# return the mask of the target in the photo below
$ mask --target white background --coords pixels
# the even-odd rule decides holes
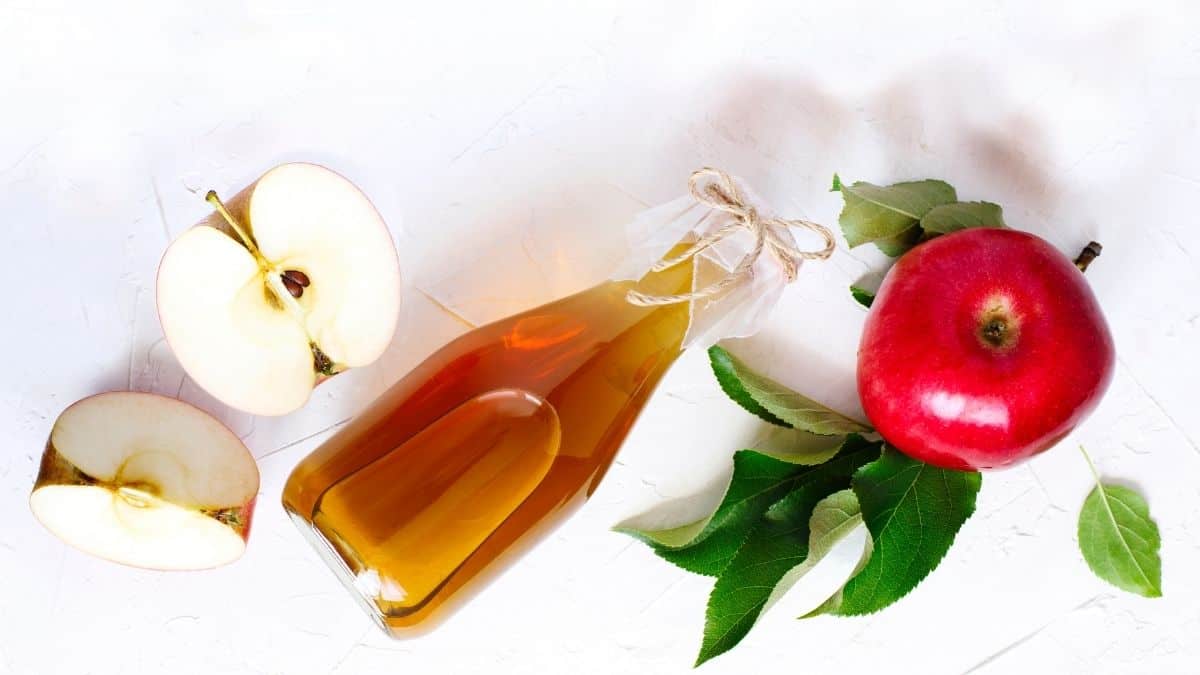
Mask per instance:
[[[0,336],[0,673],[684,673],[698,650],[709,581],[672,568],[609,527],[659,501],[695,492],[727,469],[731,453],[759,428],[719,393],[700,353],[685,355],[654,397],[601,490],[585,509],[439,631],[418,641],[390,642],[367,621],[286,520],[277,499],[288,470],[339,423],[462,327],[409,287],[403,328],[381,362],[323,385],[305,409],[283,418],[253,418],[222,407],[184,378],[162,339],[154,308],[155,265],[168,241],[206,214],[205,189],[231,194],[277,162],[300,159],[324,162],[362,184],[393,227],[411,284],[430,284],[472,259],[456,288],[495,284],[483,312],[502,312],[582,287],[637,210],[682,194],[688,172],[707,163],[741,174],[784,214],[834,223],[840,200],[827,192],[831,174],[877,182],[943,176],[965,197],[1002,203],[1008,223],[1039,233],[1069,253],[1095,237],[1106,249],[1087,274],[1108,314],[1120,351],[1115,380],[1102,407],[1062,446],[1017,469],[986,476],[979,507],[941,567],[907,599],[871,618],[795,620],[818,591],[798,588],[733,651],[700,672],[1193,673],[1200,655],[1200,446],[1200,358],[1200,232],[1194,218],[1200,195],[1200,15],[1190,3],[975,2],[969,10],[930,3],[795,2],[619,3],[531,2],[319,3],[310,1],[145,3],[2,0],[0,10],[0,278],[5,307]],[[228,421],[260,460],[263,492],[249,551],[239,563],[203,574],[159,574],[110,565],[69,549],[34,523],[25,501],[54,416],[76,398],[115,387],[177,394]],[[843,246],[830,262],[806,266],[764,335],[729,347],[787,383],[842,410],[857,411],[851,373],[862,314],[845,295],[845,285],[882,265],[878,254]],[[1105,473],[1142,489],[1162,529],[1164,599],[1146,600],[1121,593],[1090,576],[1076,547],[1074,521],[1091,481],[1077,444],[1085,443]]]

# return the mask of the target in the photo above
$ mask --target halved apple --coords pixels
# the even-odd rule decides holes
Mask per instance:
[[[257,415],[282,415],[303,406],[318,382],[342,370],[368,364],[380,356],[391,340],[399,314],[401,286],[397,252],[385,223],[366,196],[348,180],[327,168],[311,164],[297,163],[276,166],[224,205],[212,191],[207,195],[217,212],[173,241],[158,268],[157,297],[159,316],[168,343],[190,377],[213,396],[231,406]]]
[[[54,423],[29,502],[34,515],[44,526],[67,543],[89,554],[132,566],[164,570],[206,569],[236,560],[244,552],[259,484],[259,473],[253,457],[237,436],[215,418],[181,401],[148,393],[112,392],[88,397],[68,407]]]

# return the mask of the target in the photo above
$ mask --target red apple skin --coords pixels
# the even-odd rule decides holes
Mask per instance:
[[[948,469],[991,469],[1012,466],[1055,445],[1096,407],[1111,381],[1115,359],[1113,340],[1102,311],[1082,272],[1064,255],[1036,235],[1009,229],[972,228],[936,237],[907,252],[889,271],[870,309],[858,352],[857,385],[864,410],[880,434],[893,446],[915,459]]]

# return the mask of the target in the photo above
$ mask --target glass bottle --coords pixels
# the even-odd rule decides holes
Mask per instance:
[[[470,331],[431,355],[295,468],[284,489],[283,504],[293,520],[376,622],[394,637],[404,637],[433,627],[498,571],[580,506],[594,491],[649,396],[680,352],[689,321],[689,303],[647,307],[631,304],[626,297],[631,288],[654,294],[687,293],[691,288],[692,264],[681,264],[631,282],[609,281],[577,294]]]

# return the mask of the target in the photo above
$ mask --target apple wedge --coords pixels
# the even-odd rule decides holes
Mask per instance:
[[[239,438],[213,417],[186,403],[150,393],[111,392],[88,397],[68,407],[54,423],[29,503],[35,517],[56,536],[84,552],[119,563],[157,570],[189,570],[216,567],[237,559],[244,550],[259,484],[256,462]]]
[[[401,282],[397,252],[385,223],[366,196],[345,177],[315,164],[293,163],[273,168],[225,204],[212,192],[207,196],[216,213],[178,237],[164,253],[157,279],[157,307],[167,341],[188,375],[213,396],[232,407],[254,414],[280,416],[303,406],[318,383],[337,372],[374,362],[389,344],[399,317]]]

